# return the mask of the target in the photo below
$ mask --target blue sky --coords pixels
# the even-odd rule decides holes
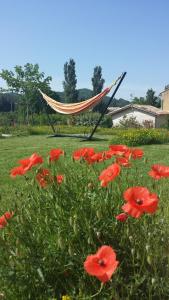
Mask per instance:
[[[53,79],[51,87],[55,90],[62,90],[62,83],[64,79],[63,68],[64,63],[72,58],[76,61],[77,88],[91,88],[91,79],[95,65],[101,65],[104,79],[105,79],[105,86],[110,84],[112,80],[122,72],[127,70],[127,76],[117,95],[126,99],[131,99],[131,94],[134,96],[144,96],[148,88],[153,88],[157,94],[164,89],[164,85],[169,84],[169,0],[101,0],[47,0],[31,0],[27,1],[19,0],[7,0],[1,2],[0,33],[1,44],[0,51],[0,69],[6,69],[13,70],[14,65],[23,65],[28,62],[33,63],[38,63],[40,66],[40,70],[45,72],[46,76],[51,75]],[[4,86],[4,82],[0,79],[0,86]]]

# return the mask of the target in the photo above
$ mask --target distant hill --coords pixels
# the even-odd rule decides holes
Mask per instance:
[[[78,92],[78,101],[80,101],[91,98],[92,96],[92,90],[85,88],[81,89],[79,89]],[[127,100],[121,98],[119,99],[114,99],[112,103],[109,105],[112,106],[122,107],[129,104],[130,102]],[[64,102],[64,92],[55,92],[59,95],[61,102]],[[109,96],[105,96],[104,98],[104,102],[106,103],[108,102],[110,98]]]

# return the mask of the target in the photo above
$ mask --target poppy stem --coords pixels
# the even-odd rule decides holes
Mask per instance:
[[[104,283],[102,281],[101,286],[98,292],[92,295],[90,298],[93,298],[101,293],[102,289],[103,289]]]

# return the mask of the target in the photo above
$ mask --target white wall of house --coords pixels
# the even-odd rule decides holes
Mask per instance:
[[[126,118],[135,117],[136,117],[136,119],[142,126],[142,123],[146,120],[152,122],[154,122],[153,123],[155,127],[155,116],[148,113],[143,112],[135,109],[136,108],[130,108],[120,112],[113,115],[112,114],[112,118],[113,126],[117,126],[119,125],[119,121],[122,120],[125,115],[128,117]]]

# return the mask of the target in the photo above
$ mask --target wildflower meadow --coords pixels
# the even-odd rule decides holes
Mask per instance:
[[[132,148],[125,145],[112,145],[101,151],[89,146],[77,148],[70,153],[59,147],[53,148],[44,155],[34,152],[29,156],[20,158],[9,172],[10,179],[14,185],[11,202],[1,209],[0,226],[0,240],[1,248],[0,265],[0,299],[40,299],[54,300],[87,299],[110,299],[114,300],[137,299],[168,299],[169,292],[168,269],[169,250],[168,219],[168,206],[167,187],[169,176],[169,166],[156,162],[150,165],[146,157],[146,152],[139,148]],[[18,189],[18,180],[20,184]]]

